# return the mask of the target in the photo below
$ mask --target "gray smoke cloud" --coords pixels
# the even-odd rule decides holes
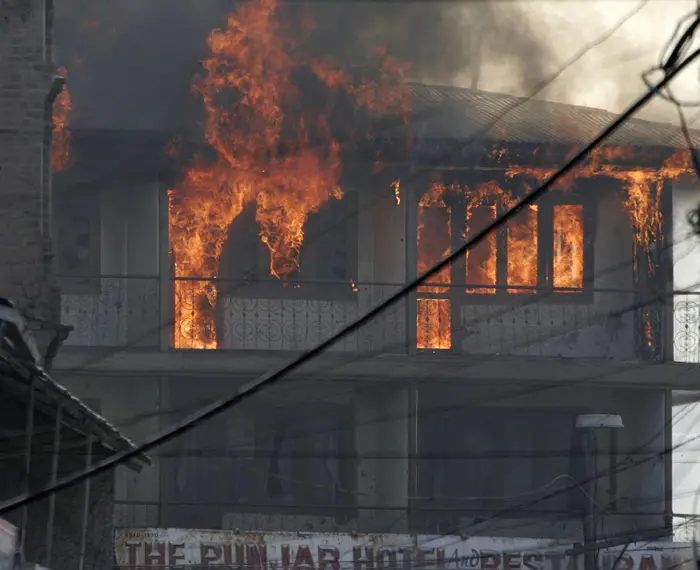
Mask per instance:
[[[189,87],[202,59],[206,54],[206,38],[211,29],[225,26],[225,16],[237,6],[229,0],[118,0],[62,0],[56,7],[56,41],[57,63],[69,68],[69,83],[75,102],[75,125],[87,127],[177,131],[183,128],[194,102]],[[316,25],[309,47],[316,52],[345,63],[362,64],[373,46],[384,46],[391,55],[411,62],[410,80],[451,85],[458,76],[471,76],[471,70],[486,58],[507,63],[511,80],[524,86],[532,83],[543,75],[550,53],[518,8],[509,3],[491,2],[452,3],[420,2],[338,2],[328,0],[314,3],[287,2],[280,14],[291,21],[303,10],[311,15]],[[474,33],[481,38],[480,58],[474,58]]]
[[[564,3],[529,0],[467,0],[445,3],[429,1],[347,1],[321,0],[302,4],[299,0],[284,0],[283,17],[293,22],[303,8],[311,14],[316,24],[310,47],[317,53],[351,65],[364,63],[370,48],[380,44],[396,57],[412,62],[410,80],[471,87],[475,68],[479,70],[479,89],[520,95],[530,95],[533,86],[548,76],[578,49],[602,35],[634,7],[634,2],[611,2],[603,0],[568,0]],[[231,0],[64,0],[56,3],[56,63],[69,67],[69,84],[75,100],[75,126],[169,131],[175,133],[187,128],[198,104],[189,87],[206,53],[206,39],[210,30],[224,26],[226,17],[238,4]],[[549,100],[619,111],[644,90],[639,74],[657,61],[678,20],[694,7],[694,0],[651,1],[613,36],[569,69],[540,96]],[[697,67],[676,82],[679,95],[698,100]],[[645,113],[647,119],[675,121],[674,110],[658,102]]]
[[[338,2],[328,1],[307,5],[319,27],[314,38],[320,50],[340,57],[359,58],[372,46],[379,45],[386,47],[389,53],[412,64],[411,77],[417,81],[444,84],[452,84],[457,76],[470,73],[474,66],[480,66],[483,56],[508,62],[519,83],[528,84],[543,73],[543,65],[549,58],[549,49],[539,41],[537,36],[517,6],[506,9],[503,3],[486,1],[468,2]]]

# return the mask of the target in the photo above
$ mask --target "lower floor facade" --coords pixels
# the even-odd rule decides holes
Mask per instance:
[[[454,381],[435,367],[430,377],[382,381],[367,378],[327,382],[316,372],[305,379],[284,382],[206,423],[152,454],[153,466],[138,473],[119,469],[115,481],[115,526],[125,528],[191,528],[353,533],[423,533],[581,540],[586,522],[594,519],[597,537],[646,534],[651,540],[672,533],[670,428],[672,419],[670,390],[652,387],[591,384],[585,381],[535,382]],[[234,392],[247,378],[208,374],[121,373],[65,373],[62,382],[137,442],[185,417],[204,405]],[[596,430],[594,452],[587,448],[576,420],[581,414],[617,414],[623,419],[624,428]]]

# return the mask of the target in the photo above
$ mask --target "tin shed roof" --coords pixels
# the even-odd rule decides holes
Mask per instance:
[[[504,94],[454,87],[410,83],[415,121],[414,126],[424,138],[442,138],[461,139],[476,138],[502,142],[547,143],[575,146],[586,144],[618,116],[613,113],[598,109],[533,99],[526,99]],[[687,146],[679,127],[669,124],[637,119],[633,119],[626,122],[609,140],[607,144],[621,146],[683,148]],[[692,130],[691,135],[696,144],[700,143],[700,130]]]
[[[72,428],[94,434],[100,445],[115,453],[136,449],[137,446],[106,419],[95,412],[81,400],[73,395],[69,390],[60,384],[40,368],[25,365],[4,352],[0,352],[0,383],[11,381],[22,383],[29,386],[33,384],[35,390],[50,404],[63,407],[65,424]],[[141,465],[152,463],[146,455],[138,455],[135,460],[128,464],[133,468],[139,469]]]

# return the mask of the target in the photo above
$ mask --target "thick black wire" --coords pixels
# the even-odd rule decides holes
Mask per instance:
[[[352,333],[410,293],[431,277],[437,274],[482,241],[492,232],[503,226],[525,207],[533,203],[579,164],[608,137],[615,132],[671,82],[676,75],[700,56],[700,50],[696,50],[667,74],[653,89],[649,90],[543,184],[517,203],[514,207],[492,222],[448,256],[419,277],[404,286],[386,300],[352,323],[325,341],[269,374],[264,375],[240,389],[237,393],[202,410],[191,417],[134,448],[116,454],[81,472],[65,477],[54,484],[35,492],[23,494],[0,505],[0,515],[41,499],[135,458],[187,432],[197,425],[244,401],[314,358],[345,336]]]

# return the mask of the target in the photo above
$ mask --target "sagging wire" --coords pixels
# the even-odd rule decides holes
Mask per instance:
[[[696,33],[700,27],[700,0],[697,0],[695,10],[686,15],[677,25],[672,36],[666,44],[660,63],[642,74],[642,79],[648,88],[654,88],[650,75],[660,72],[665,77],[673,70],[677,68],[686,57],[695,38]],[[669,85],[658,91],[659,97],[674,105],[678,113],[680,128],[690,156],[692,166],[698,180],[700,180],[700,159],[697,154],[684,112],[684,107],[700,107],[700,100],[692,101],[681,101],[672,91]],[[687,220],[694,234],[700,235],[700,202],[697,207],[688,212]],[[700,116],[696,115],[691,123],[695,122]],[[681,31],[685,26],[685,30]]]

